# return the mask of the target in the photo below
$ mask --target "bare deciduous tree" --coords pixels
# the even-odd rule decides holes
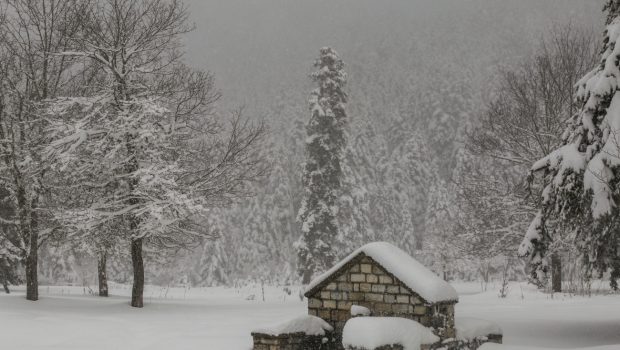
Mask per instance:
[[[159,248],[186,248],[214,234],[211,230],[200,226],[211,207],[226,205],[235,198],[247,194],[245,184],[264,174],[265,169],[255,150],[265,131],[261,123],[256,127],[236,111],[226,125],[214,110],[214,104],[220,97],[210,74],[189,69],[182,63],[181,35],[192,29],[187,23],[187,9],[179,0],[106,0],[92,5],[80,33],[72,40],[73,48],[57,53],[57,59],[82,57],[87,63],[103,68],[106,73],[84,96],[60,98],[52,102],[49,110],[53,133],[48,153],[70,175],[64,178],[97,193],[97,199],[87,206],[79,205],[68,211],[62,221],[71,231],[89,236],[106,234],[102,228],[112,225],[120,231],[121,238],[130,241],[134,277],[131,306],[143,307],[144,273],[143,249],[144,243]],[[102,242],[105,236],[95,240]]]
[[[66,50],[70,39],[77,33],[85,3],[72,0],[33,1],[29,0],[5,0],[0,3],[1,20],[0,25],[0,77],[1,81],[0,92],[2,102],[0,108],[0,183],[9,193],[10,205],[14,208],[13,215],[1,218],[3,222],[14,226],[17,235],[8,240],[13,248],[19,250],[26,267],[27,300],[38,300],[38,290],[37,267],[39,242],[45,238],[41,229],[41,221],[46,219],[47,213],[45,206],[45,178],[47,165],[41,154],[43,134],[42,102],[57,95],[66,85],[69,79],[66,73],[73,62],[68,58],[57,60],[52,59],[52,53]]]

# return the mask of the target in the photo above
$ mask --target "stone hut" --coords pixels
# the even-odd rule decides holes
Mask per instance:
[[[459,318],[455,320],[454,308],[459,296],[454,288],[403,251],[388,243],[378,242],[363,246],[310,283],[305,294],[308,299],[308,315],[296,319],[271,328],[254,330],[253,334],[254,350],[365,350],[399,350],[419,347],[409,343],[418,341],[420,350],[474,350],[487,342],[502,343],[502,331],[496,324],[478,319]],[[405,327],[406,331],[393,332],[395,325]],[[413,332],[422,337],[409,337]],[[361,317],[349,321],[352,317]],[[406,339],[400,339],[404,334]]]
[[[311,282],[305,295],[308,299],[308,313],[324,320],[333,327],[335,336],[341,335],[346,322],[351,318],[351,306],[356,305],[368,308],[373,316],[403,317],[414,320],[427,327],[431,328],[436,335],[443,339],[455,337],[454,305],[458,302],[458,295],[453,287],[400,249],[388,243],[378,242],[363,246],[348,256],[331,269]]]

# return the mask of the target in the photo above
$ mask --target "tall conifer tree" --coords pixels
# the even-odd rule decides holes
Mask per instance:
[[[314,65],[317,70],[311,74],[312,80],[318,84],[318,88],[313,91],[309,100],[311,117],[307,125],[306,154],[307,159],[304,166],[303,179],[304,190],[302,202],[298,215],[298,220],[301,224],[302,236],[297,244],[299,271],[304,283],[308,283],[315,273],[328,269],[335,259],[334,243],[338,241],[339,235],[337,224],[338,204],[341,189],[342,173],[341,163],[346,142],[345,130],[347,119],[345,108],[348,97],[344,91],[346,83],[346,74],[343,69],[344,63],[333,49],[325,47],[320,50],[320,55]]]

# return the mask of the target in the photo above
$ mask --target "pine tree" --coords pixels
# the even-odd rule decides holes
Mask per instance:
[[[314,66],[318,70],[311,75],[312,80],[320,86],[311,93],[310,104],[311,117],[307,127],[306,151],[307,159],[305,163],[303,177],[304,191],[302,203],[298,215],[298,220],[301,224],[302,236],[297,243],[297,247],[299,259],[298,264],[303,283],[308,283],[315,273],[328,269],[334,261],[336,254],[332,246],[338,241],[339,232],[337,227],[338,201],[343,174],[341,164],[346,141],[345,128],[347,120],[345,109],[347,96],[344,90],[346,83],[346,74],[343,69],[344,63],[333,49],[325,47],[320,50],[320,55]]]
[[[580,252],[587,272],[612,270],[612,286],[619,271],[620,243],[620,226],[616,219],[620,213],[617,206],[620,200],[620,94],[616,93],[620,87],[620,62],[616,59],[620,54],[620,45],[616,45],[620,37],[620,0],[609,0],[605,6],[607,13],[607,27],[604,37],[601,63],[579,81],[576,99],[581,108],[572,118],[563,136],[563,145],[533,165],[532,174],[542,171],[547,185],[543,191],[541,208],[532,222],[519,249],[520,256],[528,256],[532,269],[532,276],[536,281],[546,277],[548,267],[547,256],[554,237],[549,231],[548,221],[559,218],[566,231],[573,233],[573,239]]]

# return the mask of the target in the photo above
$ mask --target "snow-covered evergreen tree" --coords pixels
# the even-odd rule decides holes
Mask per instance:
[[[617,219],[620,213],[618,207],[620,199],[620,96],[617,92],[620,87],[620,44],[620,0],[611,0],[606,3],[607,19],[604,37],[601,63],[578,82],[577,101],[582,107],[572,118],[562,138],[563,144],[533,165],[532,173],[543,172],[546,185],[542,195],[542,205],[531,224],[519,249],[520,256],[528,256],[533,269],[533,277],[539,279],[545,276],[547,269],[547,254],[553,238],[548,229],[547,221],[559,218],[563,227],[573,234],[572,238],[580,252],[588,272],[595,270],[602,272],[612,269],[612,285],[620,270],[620,224]]]
[[[334,261],[336,255],[333,244],[340,239],[337,222],[338,208],[343,173],[341,163],[346,142],[345,127],[347,122],[345,108],[347,96],[344,90],[347,76],[344,70],[344,63],[333,49],[326,47],[320,49],[320,55],[314,65],[317,70],[310,76],[319,87],[311,93],[310,104],[311,117],[307,127],[306,152],[307,156],[303,174],[304,194],[298,218],[302,228],[302,236],[297,243],[299,260],[298,265],[304,283],[308,283],[314,274],[328,269]]]

